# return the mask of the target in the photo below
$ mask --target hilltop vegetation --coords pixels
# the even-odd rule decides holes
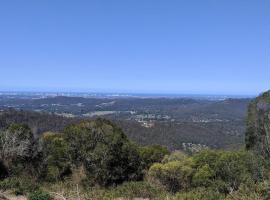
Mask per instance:
[[[6,130],[2,131],[0,137],[1,173],[0,190],[10,190],[18,194],[29,194],[29,199],[33,199],[39,196],[46,198],[56,197],[61,191],[65,191],[62,195],[70,195],[70,191],[81,191],[77,194],[83,199],[114,199],[120,197],[128,199],[138,197],[157,199],[181,199],[185,197],[189,199],[222,199],[241,196],[246,186],[262,193],[256,193],[250,189],[250,194],[260,197],[263,193],[264,186],[259,185],[265,181],[268,170],[268,164],[260,155],[242,150],[238,151],[204,150],[191,156],[179,151],[169,152],[166,147],[158,145],[144,146],[142,147],[130,142],[122,130],[108,120],[99,119],[68,125],[62,132],[45,132],[40,137],[35,139],[32,132],[27,125],[12,124]]]

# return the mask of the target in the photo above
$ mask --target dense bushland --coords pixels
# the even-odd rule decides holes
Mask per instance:
[[[10,189],[19,187],[21,181],[13,182],[14,178],[22,179],[26,176],[28,180],[33,180],[33,183],[54,182],[62,181],[75,175],[80,176],[80,184],[91,186],[97,185],[106,187],[118,185],[126,181],[135,181],[142,180],[146,169],[155,162],[159,162],[169,151],[164,147],[157,145],[144,147],[140,147],[129,141],[127,137],[122,130],[109,121],[101,119],[90,121],[84,121],[78,124],[73,124],[66,127],[63,132],[46,132],[36,139],[28,126],[21,124],[12,124],[5,130],[1,131],[0,136],[0,164],[1,170],[0,174],[2,180],[0,184],[0,189]],[[78,171],[82,172],[78,175]]]

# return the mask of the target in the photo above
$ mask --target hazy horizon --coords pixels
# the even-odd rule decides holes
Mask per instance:
[[[229,96],[234,97],[232,96],[239,97],[255,97],[265,91],[263,91],[259,93],[254,94],[228,93],[208,93],[200,92],[202,93],[182,92],[167,92],[147,91],[125,91],[105,90],[99,90],[91,89],[87,90],[57,89],[59,90],[52,89],[54,90],[46,89],[0,89],[0,93],[30,93],[28,94],[35,93],[62,93],[87,94],[102,94],[106,95],[110,94],[129,95],[139,95],[144,96],[152,95],[157,96],[161,95],[168,96]]]

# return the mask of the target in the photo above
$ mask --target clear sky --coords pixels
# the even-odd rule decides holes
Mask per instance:
[[[116,0],[7,0],[0,3],[0,90],[84,91],[119,92],[215,94],[257,94],[270,88],[270,0]]]

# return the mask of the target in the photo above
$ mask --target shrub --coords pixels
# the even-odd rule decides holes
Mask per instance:
[[[265,167],[265,163],[261,156],[255,156],[252,152],[240,151],[218,151],[208,150],[199,153],[193,156],[195,172],[193,178],[193,184],[196,186],[211,186],[215,187],[220,191],[227,193],[237,190],[241,183],[249,182],[249,180],[254,181],[259,181],[263,179],[264,175]]]
[[[52,200],[53,198],[47,193],[40,190],[36,191],[35,191],[29,194],[28,196],[28,200]]]
[[[192,170],[191,166],[183,162],[177,161],[172,161],[164,164],[158,163],[153,164],[150,168],[148,173],[148,177],[149,181],[157,185],[161,185],[162,186],[167,190],[172,192],[176,192],[182,189],[186,189],[190,184],[191,176],[193,170]]]
[[[213,170],[210,168],[208,164],[206,164],[197,169],[193,175],[192,180],[194,186],[207,186],[211,185],[212,181],[210,180],[213,178],[214,174]]]
[[[145,169],[149,169],[152,164],[157,162],[161,162],[165,155],[167,155],[170,153],[167,147],[166,147],[159,145],[150,145],[142,147],[138,150],[140,150],[140,155],[142,159],[142,168]]]

